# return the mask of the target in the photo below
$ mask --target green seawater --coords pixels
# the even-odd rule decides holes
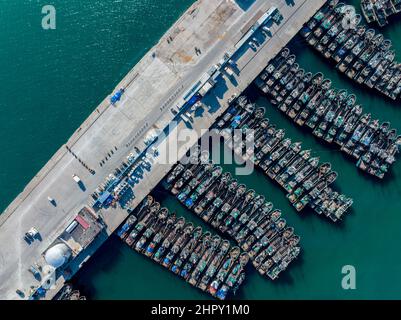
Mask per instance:
[[[185,10],[193,1],[187,0],[77,1],[52,1],[57,10],[57,30],[43,31],[40,24],[41,18],[40,10],[46,1],[14,2],[2,3],[0,7],[0,80],[2,96],[0,101],[1,139],[0,183],[1,191],[0,209],[4,209],[104,97]],[[302,254],[275,283],[261,276],[249,266],[248,276],[237,297],[243,299],[401,299],[401,256],[398,251],[401,241],[401,165],[397,162],[383,181],[378,181],[357,170],[353,161],[337,150],[320,142],[308,132],[297,127],[251,88],[258,105],[266,107],[266,116],[279,127],[284,128],[288,136],[295,141],[302,141],[304,148],[310,148],[324,161],[330,161],[339,175],[335,185],[342,192],[354,199],[353,210],[339,223],[335,224],[308,211],[299,214],[290,206],[282,189],[258,171],[251,175],[237,177],[240,181],[264,195],[283,211],[284,216],[301,237]],[[74,282],[90,299],[210,299],[207,295],[187,284],[168,271],[127,247],[113,235],[75,277]],[[365,111],[401,130],[401,105],[390,101],[367,89],[354,84],[338,71],[296,36],[289,47],[297,54],[299,63],[305,70],[314,72],[321,71],[332,80],[334,86],[356,94]],[[187,211],[171,196],[157,189],[156,194],[169,209],[207,228],[198,218]],[[401,17],[382,30],[385,36],[391,39],[399,61],[401,61]],[[356,290],[344,290],[341,286],[342,275],[341,270],[344,265],[353,265],[356,269]],[[359,0],[347,1],[359,7]],[[234,166],[227,166],[223,169],[233,172]]]

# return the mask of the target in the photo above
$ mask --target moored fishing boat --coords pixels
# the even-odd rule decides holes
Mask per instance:
[[[383,27],[388,24],[388,17],[401,12],[401,2],[398,0],[361,0],[361,8],[365,18],[368,23],[377,22],[380,27]]]
[[[338,70],[356,82],[375,89],[391,99],[396,100],[400,98],[401,90],[401,71],[396,67],[398,63],[390,64],[393,60],[390,40],[384,38],[382,34],[376,33],[374,29],[369,29],[364,32],[365,27],[360,25],[361,17],[357,15],[350,19],[350,11],[352,7],[340,2],[336,7],[328,3],[320,11],[325,13],[319,15],[319,20],[314,17],[304,26],[300,33],[307,43],[313,47],[325,57],[333,59]],[[382,25],[386,24],[387,15],[396,12],[396,7],[391,0],[362,0],[362,8],[365,16],[368,21],[376,20]],[[351,27],[344,28],[344,21],[349,21]],[[269,86],[272,81],[266,78],[266,82]],[[270,90],[271,94],[275,99],[275,91]],[[269,89],[264,86],[262,89],[265,93]],[[327,33],[322,31],[328,29]],[[388,68],[389,72],[385,73]]]
[[[321,213],[326,208],[321,208],[314,202],[319,193],[324,191],[332,182],[330,177],[336,177],[337,173],[323,172],[319,171],[319,158],[310,158],[311,150],[302,150],[300,143],[292,143],[290,139],[286,138],[283,130],[278,130],[267,119],[259,118],[256,121],[256,111],[246,110],[243,106],[241,111],[237,111],[238,114],[251,113],[247,115],[247,120],[243,124],[246,128],[250,122],[255,137],[262,142],[255,144],[253,155],[250,158],[260,169],[264,171],[269,178],[278,182],[288,193],[288,197],[298,211],[302,210],[306,206],[312,206]],[[228,225],[232,225],[233,229],[228,228],[227,232],[231,235],[238,241],[243,241],[250,235],[248,228],[241,229],[235,221],[241,220],[239,212],[233,211],[231,216],[227,213],[227,218],[223,221]],[[327,112],[322,118],[318,118],[316,122],[321,129],[321,136],[324,137],[333,123],[340,107],[334,103],[327,106]],[[330,82],[323,81],[323,74],[312,77],[308,77],[309,81],[313,81],[313,85],[322,87],[330,93],[327,97],[335,97],[337,102],[346,103],[348,96],[345,91],[341,91],[335,94],[335,91],[330,91]],[[342,214],[346,212],[346,210],[352,202],[345,196],[340,199],[345,202],[343,207]],[[230,125],[226,124],[227,127],[221,127],[219,131],[227,133]],[[335,221],[339,219],[328,213],[323,214]],[[237,148],[233,150],[237,155],[241,155],[243,150]],[[228,134],[225,138],[227,146],[233,146],[227,142],[231,139]],[[316,101],[317,91],[315,89],[315,95],[310,101]],[[252,246],[252,243],[245,245],[244,250]],[[321,124],[325,120],[325,129]],[[219,219],[226,213],[220,213]],[[227,227],[223,225],[223,231]],[[298,76],[294,73],[294,77]],[[350,96],[352,102],[352,96]]]
[[[245,185],[240,184],[229,175],[221,172],[208,186],[209,190],[199,194],[199,197],[193,198],[193,204],[188,208],[193,211],[214,227],[218,229],[224,234],[231,235],[245,252],[251,252],[253,248],[260,239],[267,239],[263,246],[267,246],[278,237],[283,237],[282,230],[286,224],[279,218],[282,213],[278,210],[273,210],[273,205],[265,200],[264,196],[256,194],[254,190],[247,190]],[[194,285],[202,285],[202,289],[211,288],[216,296],[223,296],[227,288],[235,288],[238,280],[242,279],[241,272],[235,271],[230,277],[230,273],[219,275],[220,280],[210,281],[210,275],[206,276],[208,262],[214,261],[213,255],[219,260],[221,259],[218,254],[217,245],[213,246],[210,238],[207,243],[203,241],[197,245],[192,254],[184,259],[178,258],[179,266],[173,264],[174,272],[179,274]],[[259,108],[248,108],[244,105],[243,115],[248,119],[241,124],[254,128],[263,119],[264,111]],[[300,143],[288,144],[288,156],[280,157],[276,160],[280,161],[280,165],[284,166],[292,160],[300,151]],[[204,174],[198,181],[198,186],[209,180],[210,176]],[[196,166],[204,167],[212,165],[211,172],[220,167],[211,164],[200,163]],[[281,150],[279,138],[274,145],[273,150]],[[200,173],[206,170],[194,166],[193,170]],[[222,280],[226,275],[231,279],[227,284]],[[272,224],[277,226],[273,237]],[[181,187],[186,190],[191,181]],[[228,121],[224,126],[230,125]],[[210,284],[205,283],[208,280]]]
[[[356,96],[348,93],[344,90],[338,90],[331,87],[331,82],[326,80],[320,72],[312,77],[308,82],[304,82],[303,93],[299,94],[297,99],[293,99],[284,109],[289,109],[288,116],[291,112],[290,118],[299,125],[308,127],[316,137],[330,143],[336,143],[343,152],[356,159],[358,168],[376,177],[383,178],[393,160],[387,163],[386,159],[394,159],[386,155],[382,158],[372,155],[371,148],[374,137],[379,134],[380,122],[371,120],[369,114],[364,114],[361,106],[356,104]],[[393,51],[389,51],[385,54],[378,52],[367,53],[364,48],[364,53],[359,59],[363,60],[365,56],[372,55],[364,68],[360,67],[358,72],[352,67],[358,80],[369,85],[378,83],[378,74],[383,74],[382,67],[392,65]],[[286,89],[277,81],[271,81],[267,84],[272,78],[267,76],[263,82],[259,77],[255,84],[263,89],[272,101],[277,101],[274,92]],[[379,145],[374,145],[375,154],[385,154],[385,149],[391,147],[393,157],[399,150],[399,143],[388,138]],[[390,47],[390,42],[384,40],[382,35],[372,36],[372,41],[374,41],[385,50]],[[259,154],[258,161],[264,171],[265,165]],[[286,91],[283,96],[284,101],[291,93]],[[281,111],[282,104],[278,102],[277,107]],[[392,83],[399,81],[398,77]],[[399,72],[399,79],[401,79],[401,72]],[[304,201],[308,201],[306,196]],[[304,207],[299,203],[298,206]],[[362,156],[363,160],[359,161]],[[386,139],[383,135],[382,139]]]
[[[140,253],[167,268],[175,274],[180,275],[191,285],[199,288],[210,293],[218,299],[223,300],[230,296],[234,295],[245,279],[245,267],[249,259],[248,255],[237,247],[231,247],[230,242],[208,232],[203,233],[201,227],[194,228],[192,223],[185,223],[184,217],[177,217],[165,208],[160,208],[159,202],[145,204],[146,199],[139,208],[149,207],[133,226],[132,238],[130,246]],[[158,246],[157,252],[153,254]]]

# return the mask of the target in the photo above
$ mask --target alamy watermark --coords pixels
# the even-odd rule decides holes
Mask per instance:
[[[211,160],[216,164],[232,164],[234,163],[238,165],[235,170],[237,175],[251,175],[254,171],[254,164],[252,160],[254,153],[255,146],[254,139],[254,130],[229,129],[224,130],[224,134],[220,131],[216,129],[203,129],[198,132],[192,129],[186,128],[178,129],[180,122],[173,121],[163,130],[159,130],[153,129],[152,133],[144,140],[158,150],[158,156],[157,160],[159,164],[174,164],[184,157],[186,162],[191,164],[195,164],[209,161],[209,158],[202,160],[202,157],[195,157],[191,154],[195,149],[191,147],[198,144],[200,150],[211,150],[218,152],[211,152]],[[223,156],[219,152],[224,144],[226,151]],[[189,157],[184,155],[189,152]]]
[[[45,5],[44,7],[43,5],[41,12],[44,16],[42,18],[41,24],[43,29],[46,30],[55,30],[56,28],[56,10],[54,6],[52,5]]]
[[[356,288],[356,270],[354,266],[350,265],[344,265],[342,268],[341,272],[344,276],[342,278],[341,285],[344,290],[355,290]]]

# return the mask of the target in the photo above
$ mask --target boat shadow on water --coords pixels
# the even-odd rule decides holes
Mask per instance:
[[[282,272],[279,277],[275,280],[273,281],[269,279],[268,279],[264,276],[259,274],[257,270],[250,265],[246,267],[249,267],[248,273],[251,277],[254,272],[256,276],[261,278],[263,279],[258,279],[258,281],[263,281],[270,282],[271,285],[277,288],[282,287],[289,287],[295,284],[295,279],[291,274],[291,270],[292,270],[298,271],[302,269],[302,265],[304,264],[303,254],[301,249],[301,252],[296,259],[291,262],[291,269],[286,272]],[[240,291],[236,296],[236,298],[240,299],[242,291]]]
[[[373,176],[372,176],[365,172],[361,172],[359,169],[357,174],[367,181],[372,185],[376,185],[379,183],[382,188],[384,188],[391,184],[392,184],[397,180],[395,166],[397,166],[397,163],[395,163],[386,174],[383,179],[379,179]]]
[[[301,252],[297,258],[297,259],[293,260],[292,262],[291,269],[286,272],[282,273],[280,277],[272,284],[278,287],[291,286],[295,284],[295,280],[293,276],[291,275],[291,271],[297,271],[301,270],[304,263],[303,254],[301,249]]]
[[[302,220],[304,220],[308,224],[314,224],[317,220],[326,226],[333,228],[337,231],[345,232],[347,225],[347,221],[350,217],[355,215],[355,211],[352,205],[347,210],[347,215],[341,219],[339,219],[335,222],[328,222],[324,215],[316,215],[316,213],[313,209],[309,207],[305,207],[301,212],[297,212],[294,208],[293,212],[289,212],[288,214],[300,215]],[[337,192],[342,193],[335,183],[334,184]],[[301,246],[302,244],[302,238],[301,240]],[[302,255],[302,250],[300,255]],[[297,259],[293,261],[297,261]]]

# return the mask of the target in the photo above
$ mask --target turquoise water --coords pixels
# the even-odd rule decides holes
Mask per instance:
[[[161,36],[192,2],[180,0],[121,1],[96,3],[72,0],[54,2],[57,12],[57,30],[43,31],[40,26],[42,1],[21,4],[9,3],[1,5],[1,15],[8,19],[0,19],[0,79],[3,95],[0,105],[2,121],[0,147],[2,154],[0,170],[0,183],[2,188],[1,209],[5,208],[24,186],[121,78]],[[274,283],[260,276],[250,268],[247,279],[240,291],[238,298],[249,299],[312,299],[316,298],[357,299],[396,299],[401,297],[401,258],[399,254],[401,215],[401,165],[397,162],[383,182],[379,182],[358,171],[351,160],[338,151],[320,142],[309,133],[294,126],[290,120],[276,110],[262,97],[256,95],[257,103],[266,107],[268,117],[280,127],[285,128],[288,136],[295,141],[303,141],[304,148],[310,148],[325,161],[330,161],[339,174],[336,185],[341,191],[354,199],[353,209],[341,223],[335,224],[308,211],[298,214],[289,204],[282,189],[258,172],[237,178],[271,200],[282,212],[301,237],[302,253],[299,259]],[[92,299],[209,299],[207,295],[195,289],[121,243],[116,237],[112,237],[78,274],[75,280],[78,286]],[[332,80],[335,87],[347,89],[356,94],[365,111],[382,120],[388,120],[401,131],[401,106],[354,84],[338,73],[316,53],[304,45],[298,37],[290,43],[302,67],[309,71],[321,71]],[[355,266],[357,274],[356,289],[347,291],[341,288],[341,267],[350,264]],[[198,224],[203,223],[179,205],[173,198],[158,189],[157,193],[164,205]],[[392,40],[401,61],[401,19],[384,29],[384,34]],[[234,166],[225,166],[226,170],[233,171]]]
[[[0,213],[23,188],[62,144],[66,142],[71,135],[94,109],[113,89],[122,78],[160,38],[182,13],[192,4],[192,0],[130,0],[102,1],[56,0],[51,2],[56,9],[56,30],[43,30],[41,24],[42,18],[41,9],[49,1],[3,1],[0,5],[0,80],[2,96],[0,100],[0,147],[1,153],[0,178],[1,188]]]

